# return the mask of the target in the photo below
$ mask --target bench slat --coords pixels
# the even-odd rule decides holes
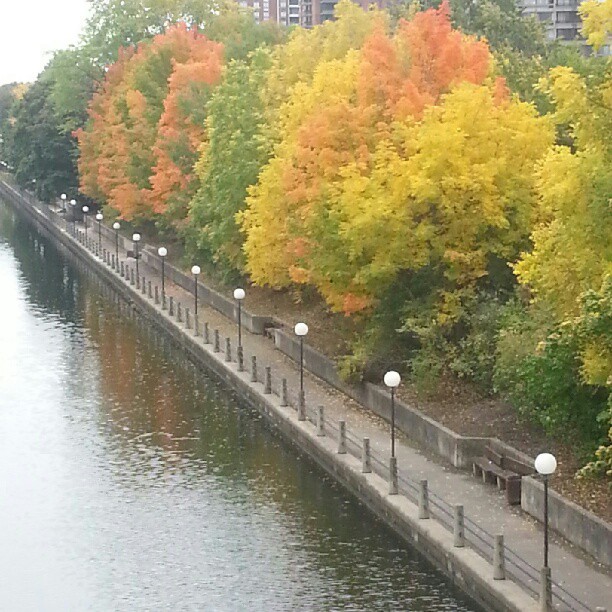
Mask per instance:
[[[520,475],[524,476],[533,474],[534,468],[512,458],[504,455],[503,459],[502,464],[505,469]]]
[[[491,448],[487,446],[484,451],[486,457],[495,464],[500,467],[504,467],[503,463],[504,457],[500,454],[495,451]]]

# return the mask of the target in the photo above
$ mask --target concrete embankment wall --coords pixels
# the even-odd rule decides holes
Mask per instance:
[[[265,394],[261,384],[251,382],[249,373],[237,371],[235,364],[225,362],[223,354],[213,352],[211,345],[206,345],[143,295],[136,291],[107,265],[97,258],[57,225],[46,207],[27,202],[19,194],[0,182],[0,192],[44,234],[50,237],[66,251],[93,270],[141,313],[165,332],[190,355],[193,360],[214,373],[243,398],[262,413],[288,440],[318,463],[322,468],[365,504],[401,536],[423,554],[468,594],[489,610],[524,612],[539,609],[538,604],[514,583],[507,580],[493,580],[493,567],[471,549],[454,547],[452,534],[436,521],[418,519],[418,508],[402,495],[388,495],[388,481],[373,473],[363,474],[360,460],[349,454],[338,454],[335,440],[329,437],[319,437],[311,423],[298,421],[292,408],[281,406],[280,398],[272,394]]]

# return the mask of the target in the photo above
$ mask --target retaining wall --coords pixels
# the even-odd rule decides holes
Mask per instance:
[[[561,496],[549,487],[549,524],[551,528],[560,533],[568,540],[582,549],[588,552],[601,563],[608,566],[612,566],[612,529],[610,525],[601,519]],[[532,477],[524,477],[522,481],[521,498],[521,508],[542,522],[544,517],[544,484]]]
[[[490,439],[482,437],[468,437],[457,434],[401,401],[396,400],[396,426],[426,449],[439,455],[456,467],[470,469],[473,458],[482,455],[485,447]],[[308,345],[304,345],[304,364],[309,371],[378,415],[390,421],[390,399],[387,391],[371,383],[365,382],[353,385],[346,384],[339,376],[334,362]],[[296,361],[300,359],[300,341],[293,335],[281,329],[273,329],[274,343],[278,349]]]
[[[198,281],[198,298],[199,302],[213,308],[228,318],[237,322],[238,310],[236,302]],[[241,322],[245,329],[254,334],[263,334],[267,328],[272,327],[276,324],[272,317],[255,315],[242,308],[241,315]],[[164,267],[166,278],[182,288],[190,292],[194,290],[194,278],[166,261]],[[133,250],[133,242],[121,235],[116,236],[115,231],[107,226],[101,224],[99,233],[107,239],[114,242],[117,236],[120,254]],[[141,260],[161,274],[162,262],[155,249],[150,246],[143,246],[140,252]],[[92,236],[96,236],[98,231],[97,221],[90,219],[92,226]]]

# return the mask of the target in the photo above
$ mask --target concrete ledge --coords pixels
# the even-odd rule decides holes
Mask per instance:
[[[231,320],[237,321],[237,306],[234,300],[199,282],[198,283],[198,299],[219,312]],[[263,335],[266,329],[275,326],[274,318],[266,316],[254,315],[243,308],[241,310],[242,324],[250,333]],[[175,284],[188,291],[193,291],[194,285],[193,277],[183,272],[171,264],[165,263],[165,274]],[[161,260],[151,247],[145,247],[142,252],[143,261],[152,268],[161,273]]]
[[[300,422],[291,408],[281,406],[280,398],[274,395],[264,395],[262,384],[250,382],[249,372],[238,372],[234,363],[225,362],[222,353],[214,353],[211,346],[203,344],[200,338],[189,334],[173,319],[130,285],[58,226],[52,218],[37,205],[25,206],[17,192],[7,191],[0,180],[0,192],[30,219],[41,232],[58,242],[61,249],[69,253],[82,265],[93,271],[144,316],[172,338],[196,362],[215,374],[261,413],[288,440],[318,463],[325,471],[352,493],[385,522],[487,610],[505,612],[534,612],[541,607],[517,585],[510,581],[493,580],[493,567],[469,548],[454,548],[452,534],[436,521],[418,519],[418,508],[402,495],[389,496],[387,482],[375,474],[362,474],[360,461],[351,455],[337,455],[335,442],[330,438],[316,436],[316,428],[308,422]]]
[[[569,541],[589,553],[598,561],[608,567],[612,566],[612,527],[601,519],[561,496],[553,490],[549,490],[549,526],[562,535]],[[544,508],[544,487],[542,482],[531,477],[522,477],[521,504],[522,509],[539,520],[543,522]]]
[[[472,459],[483,454],[485,446],[489,443],[490,438],[461,436],[401,401],[396,401],[396,424],[401,431],[428,450],[440,455],[457,468],[471,468]],[[390,402],[388,393],[382,388],[367,382],[349,386],[339,376],[334,362],[308,345],[304,345],[304,363],[307,370],[383,418],[390,421]],[[281,329],[273,329],[274,343],[278,349],[298,362],[300,353],[300,345],[295,336]]]
[[[237,322],[237,307],[234,300],[199,282],[198,283],[198,298],[199,302],[215,309],[228,318]],[[266,329],[276,326],[273,317],[254,315],[243,308],[241,314],[242,324],[249,332],[260,335],[265,333]],[[194,280],[192,276],[182,271],[166,261],[165,266],[165,274],[168,279],[183,289],[192,292],[194,287]],[[140,253],[143,262],[161,274],[161,259],[154,248],[143,244]],[[119,249],[122,254],[134,247],[132,241],[120,234],[118,238]],[[100,225],[100,232],[106,239],[114,243],[116,239],[115,230],[105,225]],[[90,222],[93,229],[92,237],[97,236],[98,228],[97,221],[90,215]]]

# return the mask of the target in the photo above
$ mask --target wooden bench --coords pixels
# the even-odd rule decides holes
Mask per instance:
[[[485,447],[485,456],[474,459],[473,464],[473,473],[475,477],[482,479],[483,483],[496,485],[500,491],[504,491],[508,504],[513,505],[520,504],[521,492],[521,476],[529,474],[533,471],[529,467],[522,463],[509,457],[501,455],[490,447]]]

